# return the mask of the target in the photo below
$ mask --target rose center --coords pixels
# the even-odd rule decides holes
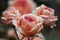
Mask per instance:
[[[25,17],[26,20],[30,22],[32,22],[34,20],[30,17]]]
[[[46,9],[52,12],[52,10],[46,7],[45,9]]]

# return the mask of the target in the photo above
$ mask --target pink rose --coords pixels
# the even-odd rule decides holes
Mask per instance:
[[[32,13],[32,12],[35,7],[35,5],[32,0],[15,0],[15,1],[11,6],[16,8],[17,9],[18,9],[21,14],[22,15]]]
[[[4,11],[3,11],[2,15],[3,13],[3,17],[0,18],[2,18],[2,22],[6,25],[11,25],[12,23],[13,18],[14,19],[18,20],[16,19],[20,17],[20,14],[18,10],[13,7],[10,8]]]
[[[44,26],[48,27],[52,26],[51,27],[55,26],[55,24],[58,19],[57,20],[57,16],[54,16],[54,9],[48,7],[44,5],[39,6],[41,7],[36,8],[36,15],[37,15],[43,18],[44,19],[43,24]]]
[[[20,31],[23,34],[27,36],[29,35],[31,36],[32,35],[36,34],[38,32],[41,31],[41,29],[43,28],[43,21],[42,18],[32,14],[24,14],[22,17],[20,17],[20,19],[17,21],[16,20],[13,20],[13,25],[15,25],[18,28],[18,30],[22,30]],[[22,31],[22,32],[21,31]]]
[[[54,9],[48,7],[44,5],[39,6],[41,7],[35,8],[37,9],[36,12],[37,15],[54,15]]]

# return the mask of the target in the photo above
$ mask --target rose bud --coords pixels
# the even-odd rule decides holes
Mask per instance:
[[[40,17],[33,14],[24,14],[18,21],[14,20],[13,21],[13,25],[15,25],[18,30],[23,34],[27,36],[29,36],[27,35],[31,36],[39,32],[39,30],[40,32],[43,27],[43,19]]]
[[[54,15],[54,9],[48,7],[44,5],[39,6],[41,7],[36,8],[36,13],[38,16],[41,15],[49,15],[47,16],[51,15]]]
[[[18,19],[16,18],[20,16],[20,15],[19,11],[16,9],[12,7],[13,8],[6,9],[8,10],[3,11],[2,15],[4,16],[0,18],[2,18],[2,22],[6,25],[8,26],[12,25],[12,20],[14,19]]]
[[[57,20],[57,16],[49,16],[45,15],[41,15],[39,16],[43,18],[43,24],[44,26],[50,28],[48,27],[52,28],[57,25],[55,24],[58,19]]]

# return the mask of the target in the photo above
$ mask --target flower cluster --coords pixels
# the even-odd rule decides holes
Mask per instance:
[[[20,10],[13,7],[10,8],[3,12],[3,17],[1,17],[4,24],[6,24],[6,25],[11,25],[11,24],[15,26],[21,33],[27,36],[29,35],[29,36],[35,35],[37,33],[41,31],[43,27],[50,27],[53,28],[53,26],[55,26],[55,24],[58,19],[57,19],[57,16],[54,15],[54,9],[50,8],[44,5],[41,5],[40,7],[38,7],[37,8],[29,13],[27,13],[27,11],[23,11],[23,12],[26,12],[25,14],[21,15],[21,13]],[[29,10],[28,10],[29,11]]]

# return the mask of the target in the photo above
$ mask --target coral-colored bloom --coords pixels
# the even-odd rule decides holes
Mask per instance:
[[[58,20],[56,15],[55,17],[54,14],[54,9],[48,7],[44,5],[39,6],[41,7],[36,8],[35,12],[36,10],[36,15],[37,15],[43,18],[44,20],[43,25],[47,27],[51,26],[51,27],[55,25],[56,21]]]
[[[0,18],[2,18],[2,22],[6,25],[11,25],[12,23],[13,18],[14,19],[18,20],[16,19],[19,18],[21,16],[18,10],[13,7],[10,8],[6,10],[2,13],[3,15],[4,16]]]
[[[34,8],[35,5],[33,4],[31,0],[17,0],[10,6],[12,6],[16,8],[20,11],[21,15],[31,13]]]
[[[30,35],[30,36],[35,34],[40,31],[41,31],[41,30],[43,27],[43,22],[41,17],[36,16],[32,14],[26,14],[24,15],[20,18],[18,22],[17,21],[15,25],[15,21],[13,21],[13,25],[17,26],[19,30],[20,30],[24,33],[21,33],[27,36]]]
[[[36,13],[38,15],[54,15],[54,9],[48,7],[44,5],[41,5],[41,6],[37,8]]]

